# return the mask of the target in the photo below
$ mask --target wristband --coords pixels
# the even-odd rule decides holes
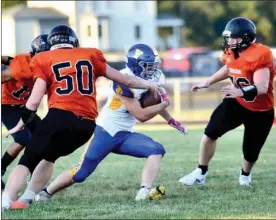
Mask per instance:
[[[243,93],[243,97],[245,98],[254,99],[257,95],[258,94],[257,87],[254,85],[248,85],[250,86],[242,87],[241,89]]]
[[[21,118],[24,124],[28,124],[32,121],[36,114],[36,111],[33,111],[27,108],[25,104],[22,111],[22,115]]]

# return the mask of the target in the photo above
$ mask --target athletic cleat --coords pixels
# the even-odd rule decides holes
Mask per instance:
[[[242,175],[240,172],[239,180],[239,184],[242,186],[251,186],[251,172],[249,176]]]
[[[12,203],[12,202],[7,193],[5,192],[2,193],[1,204],[1,208],[2,212],[3,212],[7,211]]]
[[[149,200],[150,194],[149,195],[150,190],[148,188],[144,187],[142,187],[137,193],[135,199],[137,201],[145,200]]]
[[[160,200],[165,194],[165,186],[161,185],[162,186],[158,186],[150,190],[149,195],[150,195],[149,199],[152,200]]]
[[[14,210],[17,209],[23,209],[28,208],[31,203],[32,202],[26,201],[22,201],[18,200],[14,202],[13,202],[9,208],[10,209]]]
[[[44,188],[43,190],[36,195],[35,200],[36,201],[49,201],[52,197],[52,195],[48,194]]]
[[[196,168],[194,171],[187,175],[179,179],[179,182],[185,185],[192,186],[190,185],[200,184],[204,184],[207,176],[208,174],[208,172],[206,172],[203,176],[202,171],[200,168]]]

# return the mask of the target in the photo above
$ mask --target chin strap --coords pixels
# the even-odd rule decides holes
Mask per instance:
[[[239,52],[237,48],[233,49],[232,50],[234,54],[234,58],[237,59],[239,58]]]

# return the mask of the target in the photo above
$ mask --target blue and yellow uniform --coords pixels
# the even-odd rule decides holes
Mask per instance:
[[[94,134],[94,137],[88,147],[85,151],[78,166],[71,171],[71,176],[75,182],[82,182],[95,170],[98,165],[109,153],[113,153],[141,158],[146,158],[152,155],[165,155],[165,148],[159,143],[147,136],[133,131],[133,129],[136,123],[136,118],[129,113],[126,108],[117,96],[117,94],[127,97],[140,99],[141,95],[147,90],[139,89],[131,89],[113,81],[110,88],[112,91],[96,122],[97,124]],[[127,68],[120,71],[124,74],[133,75],[130,69]],[[164,82],[164,76],[162,75],[154,81]]]

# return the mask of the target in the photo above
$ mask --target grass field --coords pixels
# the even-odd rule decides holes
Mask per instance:
[[[216,154],[210,166],[206,185],[200,186],[185,187],[178,183],[178,178],[194,169],[197,163],[199,142],[204,129],[189,130],[189,136],[183,136],[174,130],[164,131],[143,131],[148,135],[160,142],[166,147],[167,153],[164,158],[160,174],[156,184],[164,184],[166,188],[166,195],[163,200],[138,203],[134,200],[140,181],[140,174],[143,164],[143,159],[137,159],[125,156],[109,155],[90,178],[85,182],[68,189],[56,195],[50,203],[35,203],[25,210],[21,211],[10,211],[2,214],[2,218],[7,219],[93,219],[97,218],[107,219],[111,218],[122,219],[151,219],[164,218],[168,219],[199,218],[246,218],[250,219],[257,218],[276,218],[276,128],[273,128],[262,151],[257,164],[252,174],[253,182],[253,188],[243,188],[238,185],[238,177],[241,166],[241,146],[243,134],[243,129],[239,128],[229,133],[219,140]],[[60,159],[56,164],[54,177],[62,171],[73,167],[78,161],[82,148],[69,157]],[[2,138],[2,151],[6,148],[12,139]],[[14,162],[8,170],[4,180],[16,163]]]

